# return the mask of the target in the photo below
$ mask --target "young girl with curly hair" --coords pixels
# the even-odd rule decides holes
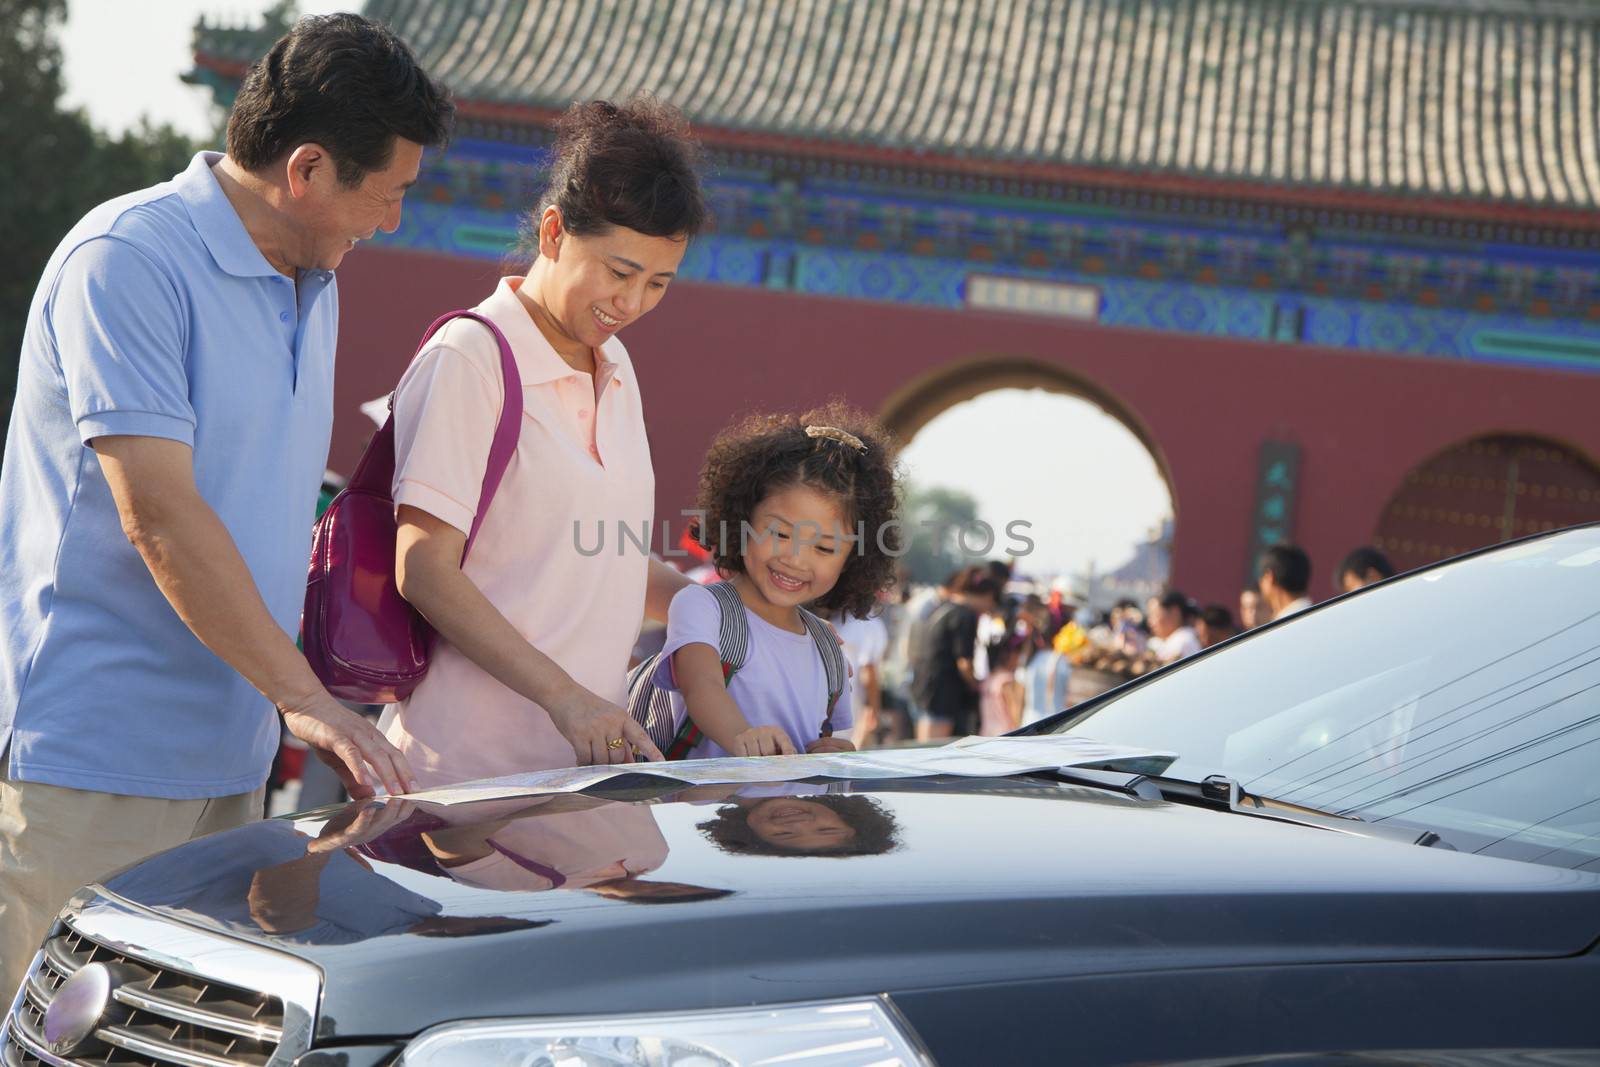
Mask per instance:
[[[886,431],[860,413],[837,403],[800,415],[756,415],[723,432],[714,441],[701,473],[698,511],[704,516],[698,534],[727,587],[692,586],[677,593],[670,604],[666,640],[654,682],[671,693],[675,722],[692,724],[699,736],[687,753],[690,758],[849,750],[850,702],[848,678],[831,693],[824,641],[838,642],[835,634],[806,610],[806,605],[865,617],[892,582],[901,540],[897,522],[896,445]],[[748,639],[743,661],[730,676],[722,656],[730,610],[742,610]]]

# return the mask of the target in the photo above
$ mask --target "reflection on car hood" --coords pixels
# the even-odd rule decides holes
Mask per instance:
[[[323,1026],[345,1036],[392,1034],[463,1016],[690,1008],[1059,975],[1251,963],[1553,956],[1581,952],[1599,931],[1600,876],[1446,852],[1092,789],[1032,781],[946,780],[867,785],[688,790],[652,803],[549,797],[444,808],[405,804],[260,823],[167,851],[105,882],[113,893],[179,920],[270,944],[315,962],[327,973]],[[315,856],[307,845],[321,833],[325,844],[371,839]]]

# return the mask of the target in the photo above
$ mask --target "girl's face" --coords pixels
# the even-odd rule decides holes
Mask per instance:
[[[598,348],[612,336],[656,307],[679,268],[687,247],[687,239],[648,236],[624,227],[613,227],[602,235],[578,236],[565,231],[558,208],[549,207],[540,220],[540,254],[549,263],[541,285],[542,302],[559,330],[579,347]]]
[[[827,594],[836,584],[855,545],[846,539],[852,533],[838,497],[798,484],[770,494],[758,504],[749,523],[756,534],[746,537],[742,556],[746,574],[761,596],[775,606],[794,609]]]
[[[775,798],[758,803],[748,814],[748,824],[751,830],[770,845],[788,850],[805,851],[838,849],[847,846],[855,839],[856,831],[844,821],[838,813],[824,805],[795,798]]]

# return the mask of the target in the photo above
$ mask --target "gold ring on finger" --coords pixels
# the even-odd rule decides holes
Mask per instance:
[[[608,741],[607,744],[608,749],[615,750],[622,748],[625,743],[624,738],[615,738]]]

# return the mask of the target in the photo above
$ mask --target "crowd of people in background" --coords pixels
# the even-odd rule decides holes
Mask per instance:
[[[1201,603],[1172,588],[1139,603],[1126,598],[1101,611],[1077,601],[1059,581],[1043,593],[1015,577],[1009,561],[990,561],[956,570],[936,585],[916,587],[905,581],[867,618],[837,617],[833,620],[854,673],[854,742],[859,749],[970,734],[999,735],[1057,713],[1093,691],[1186,658],[1247,631],[1312,607],[1312,562],[1302,547],[1285,544],[1269,548],[1260,559],[1256,583],[1241,590],[1236,611],[1223,603]],[[1380,550],[1363,545],[1344,558],[1332,574],[1332,591],[1348,593],[1394,575],[1394,568]]]

